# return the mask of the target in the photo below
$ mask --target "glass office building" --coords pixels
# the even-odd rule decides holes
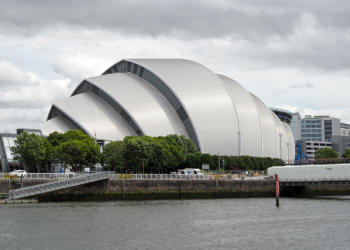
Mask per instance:
[[[5,134],[0,134],[0,162],[1,168],[0,168],[2,172],[6,172],[10,171],[14,168],[19,167],[18,161],[14,160],[10,148],[11,147],[15,145],[16,134],[12,134],[4,133]]]

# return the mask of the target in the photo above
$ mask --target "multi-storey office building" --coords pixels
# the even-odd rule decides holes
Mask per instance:
[[[337,136],[332,136],[332,148],[339,153],[340,157],[345,151],[345,149],[350,148],[350,136],[344,135],[335,135]]]
[[[314,158],[314,154],[317,149],[326,147],[331,148],[337,151],[340,155],[344,153],[345,148],[350,148],[350,124],[341,123],[339,118],[333,118],[329,116],[310,116],[308,115],[303,118],[302,119],[299,113],[294,113],[291,123],[291,127],[294,137],[294,138],[298,138],[302,141],[307,155],[310,159]],[[297,136],[300,134],[300,137]]]
[[[315,157],[315,153],[318,149],[325,148],[332,148],[332,143],[330,142],[312,141],[305,141],[306,147],[306,154],[308,155],[309,159],[314,159]]]
[[[332,118],[328,116],[305,116],[305,118],[301,119],[301,139],[307,141],[314,141],[331,142],[332,138],[332,135],[341,135],[340,128],[340,119],[336,118]]]
[[[340,134],[343,136],[350,136],[350,124],[342,123],[340,123]]]

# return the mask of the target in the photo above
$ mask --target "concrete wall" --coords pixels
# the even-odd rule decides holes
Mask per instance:
[[[154,199],[178,199],[201,198],[214,198],[237,197],[270,197],[274,195],[274,180],[251,181],[245,180],[234,181],[222,180],[194,180],[196,181],[188,180],[171,181],[159,180],[110,180],[108,181],[102,181],[94,183],[57,191],[45,194],[39,196],[39,200],[44,201],[87,200],[131,200]],[[0,193],[6,193],[9,189],[9,180],[0,180]],[[36,185],[50,180],[24,180],[24,186]],[[19,180],[16,184],[11,181],[11,188],[21,187]]]

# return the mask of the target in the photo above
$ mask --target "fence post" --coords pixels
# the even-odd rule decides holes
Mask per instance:
[[[279,194],[280,196],[279,187],[279,181],[278,176],[279,175],[275,174],[275,187],[276,203],[276,207],[279,207]]]

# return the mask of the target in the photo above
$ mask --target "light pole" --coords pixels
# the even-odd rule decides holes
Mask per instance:
[[[239,130],[238,135],[238,156],[242,155],[241,154],[241,133]]]
[[[218,171],[220,174],[220,154],[218,152]]]
[[[279,141],[280,153],[280,157],[282,160],[282,134],[279,134]]]

